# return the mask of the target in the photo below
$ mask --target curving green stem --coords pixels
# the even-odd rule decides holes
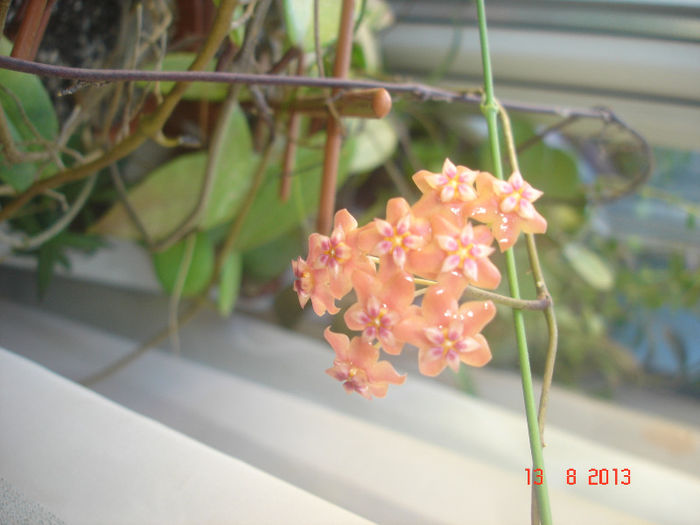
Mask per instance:
[[[545,472],[542,447],[537,417],[537,410],[534,395],[523,313],[520,309],[512,311],[518,352],[533,468]],[[504,180],[498,134],[498,119],[499,107],[494,94],[493,82],[488,41],[484,0],[476,0],[477,8],[484,80],[484,98],[482,109],[487,121],[491,152],[493,160],[495,176]],[[543,484],[534,486],[537,498],[538,509],[532,513],[535,522],[537,514],[543,525],[551,525],[552,521],[547,486],[546,476],[543,476]],[[513,298],[520,299],[520,293],[515,260],[512,248],[505,251],[506,266],[510,291]]]

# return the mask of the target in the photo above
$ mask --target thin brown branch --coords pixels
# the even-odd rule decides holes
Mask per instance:
[[[319,209],[317,221],[317,231],[326,234],[330,232],[335,203],[335,198],[339,157],[342,139],[341,132],[341,123],[335,115],[329,115],[327,122],[325,151],[324,155],[323,174],[321,183]],[[353,32],[354,0],[343,0],[340,23],[333,74],[337,78],[346,78],[349,69]]]
[[[289,198],[291,192],[292,176],[296,160],[297,143],[299,136],[301,121],[300,114],[293,109],[290,112],[287,124],[287,133],[282,165],[282,175],[280,181],[279,192],[281,201],[286,202]],[[303,74],[305,67],[304,55],[300,52],[297,57],[297,64],[296,71],[297,75]],[[297,90],[293,89],[289,96],[293,103],[296,98]]]
[[[354,89],[383,88],[390,92],[407,94],[423,101],[437,101],[480,104],[483,96],[473,90],[463,91],[445,89],[420,83],[398,83],[373,80],[343,79],[328,77],[321,78],[292,75],[233,73],[212,71],[168,71],[76,68],[52,65],[0,56],[0,69],[8,69],[43,76],[62,78],[92,82],[159,81],[190,82],[206,82],[236,84],[290,86],[323,88]],[[632,130],[615,113],[606,108],[571,108],[549,105],[528,104],[516,101],[500,100],[503,107],[509,110],[541,114],[558,115],[562,117],[576,116],[580,118],[596,119],[616,124],[627,130]]]
[[[41,39],[40,29],[42,21],[47,5],[47,0],[28,0],[25,4],[24,15],[17,33],[11,53],[11,56],[19,59],[34,60],[33,50],[38,47],[36,41]]]
[[[173,81],[182,83],[198,81],[219,83],[302,86],[322,88],[353,89],[383,88],[392,93],[404,94],[424,101],[428,100],[474,104],[481,104],[482,97],[477,93],[470,91],[453,91],[417,83],[396,83],[365,80],[326,78],[315,78],[302,76],[194,71],[153,71],[71,68],[44,64],[0,56],[0,67],[32,74],[93,82],[122,82],[135,80],[150,81]],[[150,136],[155,135],[185,90],[175,88],[153,116],[144,120],[136,132],[89,166],[65,170],[32,186],[29,190],[0,210],[0,221],[5,220],[35,196],[50,188],[54,188],[72,180],[78,180],[128,154]],[[605,108],[568,108],[546,105],[536,105],[510,101],[501,101],[502,106],[509,110],[600,120],[617,125],[621,129],[629,133],[638,141],[640,149],[648,160],[646,168],[640,173],[624,188],[613,194],[598,197],[602,201],[613,199],[634,190],[648,178],[652,164],[650,147],[641,135],[625,123],[613,112]],[[202,61],[198,61],[192,67],[202,67]]]

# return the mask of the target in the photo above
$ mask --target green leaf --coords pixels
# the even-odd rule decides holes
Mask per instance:
[[[29,141],[37,139],[26,121],[30,122],[41,136],[48,140],[53,140],[58,133],[58,120],[52,103],[46,90],[37,76],[4,69],[0,69],[0,85],[5,89],[0,91],[0,104],[5,112],[9,124],[11,135],[15,141]],[[38,178],[43,178],[55,173],[57,167],[52,164],[40,168],[38,164],[30,163],[24,163],[9,167],[0,167],[0,179],[9,184],[18,191],[23,191]],[[0,38],[0,54],[9,55],[12,45],[6,38]],[[25,151],[35,151],[40,150],[41,146],[26,147]],[[26,115],[26,120],[17,104],[17,100]],[[5,90],[11,92],[15,97],[10,96]]]
[[[163,238],[174,229],[196,205],[200,187],[206,165],[206,153],[198,152],[180,156],[154,170],[139,184],[129,191],[129,200],[149,234],[155,239]],[[103,235],[112,235],[125,238],[138,239],[140,234],[132,223],[123,205],[119,201],[98,221],[91,227],[91,232]]]
[[[50,140],[58,134],[58,122],[54,108],[47,91],[37,76],[5,69],[0,69],[0,85],[13,93],[19,100],[29,120],[43,137]],[[17,127],[22,137],[27,140],[35,138],[30,130],[25,124],[20,111],[13,100],[0,90],[0,99],[7,115]],[[11,45],[4,37],[0,42],[0,54],[9,55]]]
[[[10,185],[14,189],[19,192],[26,190],[35,180],[37,172],[37,168],[36,163],[26,162],[8,165],[0,167],[0,179]],[[16,142],[23,140],[12,121],[8,119],[8,125],[12,139]]]
[[[393,127],[384,119],[344,119],[343,123],[349,136],[355,134],[355,148],[348,169],[350,173],[365,173],[383,164],[394,152],[398,143],[398,137]]]
[[[196,237],[191,260],[182,291],[182,296],[187,297],[195,295],[203,291],[209,282],[213,273],[215,256],[213,244],[206,233],[199,233]],[[185,251],[187,239],[184,239],[162,252],[154,253],[153,258],[155,273],[164,289],[169,293],[173,292]]]
[[[302,241],[299,232],[293,232],[293,234],[280,236],[272,241],[256,248],[246,251],[243,255],[243,267],[247,277],[259,282],[267,282],[280,275],[283,271],[289,267],[290,261],[298,255],[302,246]]]
[[[292,44],[301,47],[306,52],[315,51],[314,38],[314,14],[313,10],[314,0],[283,0],[284,18],[289,38]],[[335,41],[338,35],[342,2],[335,0],[324,0],[319,2],[319,39],[321,48]],[[362,3],[358,1],[355,10],[355,18],[359,13],[358,7]]]
[[[129,191],[129,200],[152,238],[156,239],[163,238],[175,229],[194,209],[197,204],[206,169],[207,155],[202,151],[181,156],[159,167],[148,175],[146,179]],[[199,225],[206,230],[230,219],[234,216],[243,199],[257,161],[252,148],[252,141],[246,119],[241,110],[237,109],[230,120],[225,131],[223,151],[214,170],[214,182],[208,206]],[[139,232],[131,222],[123,205],[117,202],[93,227],[92,232],[104,235],[112,235],[134,239],[139,238]]]
[[[544,192],[546,198],[574,199],[583,197],[583,188],[578,173],[578,167],[575,155],[566,150],[549,146],[540,140],[526,149],[518,155],[518,160],[523,177],[535,188]],[[512,124],[514,138],[517,144],[521,143],[535,135],[534,129],[528,122],[520,120],[514,120]],[[493,164],[488,143],[484,143],[479,149],[480,170],[493,172]],[[505,141],[501,136],[501,151],[505,159],[507,153]],[[505,179],[509,177],[510,173],[504,172]],[[508,165],[504,163],[504,171]]]
[[[240,288],[243,264],[243,258],[239,252],[232,252],[227,258],[222,268],[218,292],[218,310],[221,316],[228,317],[232,312],[239,294]]]
[[[586,247],[578,243],[572,242],[564,246],[563,253],[575,271],[591,286],[599,290],[610,290],[614,283],[614,276],[612,270],[603,259]]]
[[[258,156],[253,149],[252,139],[246,118],[243,112],[238,108],[233,114],[224,132],[224,146],[215,168],[216,176],[207,212],[203,220],[202,227],[207,229],[231,219],[237,212],[244,198],[254,172],[258,163]]]
[[[548,197],[553,198],[569,199],[583,196],[583,189],[578,174],[578,168],[574,154],[564,150],[551,148],[541,142],[528,149],[519,156],[520,168],[524,178],[534,187],[544,192]]]
[[[292,196],[285,202],[280,201],[279,190],[280,164],[272,164],[266,174],[267,180],[261,188],[244,222],[235,249],[246,251],[259,246],[291,230],[311,212],[318,207],[323,157],[323,148],[301,148],[297,149],[297,158],[293,181]],[[348,174],[348,166],[354,147],[354,140],[350,139],[344,144],[340,155],[337,181],[338,187],[343,183]]]

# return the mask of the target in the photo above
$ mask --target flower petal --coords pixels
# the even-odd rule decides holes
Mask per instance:
[[[471,283],[478,281],[478,267],[477,262],[473,259],[465,259],[463,266],[463,274],[468,278]]]
[[[400,268],[404,267],[406,260],[406,253],[404,249],[400,246],[396,246],[393,251],[392,255],[394,263]]]
[[[464,336],[473,336],[478,333],[493,319],[496,314],[496,307],[492,301],[471,301],[463,304],[459,307],[459,317],[463,320]]]
[[[441,273],[450,272],[454,270],[460,265],[461,259],[459,255],[454,254],[446,257],[444,261],[440,270]]]
[[[407,233],[410,229],[411,223],[411,217],[409,213],[401,218],[398,222],[395,230],[398,235],[403,235]]]
[[[514,189],[512,185],[507,182],[495,178],[492,182],[493,186],[493,191],[498,195],[505,195],[513,193]]]
[[[425,176],[425,181],[429,184],[431,188],[435,189],[443,186],[448,183],[449,179],[445,175],[441,174],[431,174]]]
[[[332,332],[328,326],[324,331],[324,337],[326,340],[334,350],[338,359],[345,360],[348,354],[349,340],[348,336],[344,334]]]
[[[454,186],[450,185],[445,185],[442,189],[440,193],[440,200],[444,203],[450,202],[454,199],[455,191]]]
[[[432,343],[436,345],[442,345],[445,340],[442,330],[436,327],[426,327],[423,331],[426,338]]]
[[[521,199],[519,208],[518,213],[522,218],[526,219],[530,219],[534,217],[536,211],[532,203],[525,199]]]
[[[462,362],[470,366],[479,367],[483,366],[491,360],[492,356],[488,343],[482,334],[476,334],[474,337],[474,341],[478,344],[478,348],[471,351],[459,354]]]
[[[461,363],[460,358],[460,354],[453,350],[449,351],[445,357],[446,364],[455,372],[458,372]]]
[[[470,185],[462,183],[458,185],[457,189],[459,194],[460,200],[465,201],[470,201],[476,199],[477,196],[475,191]]]
[[[366,311],[370,319],[370,320],[374,320],[380,313],[382,305],[380,301],[375,296],[371,296],[368,300],[366,306]]]
[[[519,202],[521,201],[520,197],[516,194],[511,194],[501,200],[500,205],[500,210],[504,213],[510,213],[514,211],[518,206]]]
[[[453,237],[446,235],[437,235],[436,239],[439,246],[442,250],[450,252],[456,251],[459,247],[458,243]]]
[[[392,237],[394,234],[394,228],[390,223],[383,219],[375,218],[374,223],[378,232],[385,237]]]
[[[386,255],[387,254],[391,251],[393,247],[393,243],[391,241],[387,240],[382,240],[384,241],[381,241],[376,245],[375,250],[378,254],[382,255]]]
[[[446,158],[443,164],[442,171],[443,174],[450,178],[451,178],[457,174],[457,169],[455,165],[451,162],[449,158]]]
[[[524,198],[531,202],[533,202],[543,195],[543,192],[534,188],[530,185],[526,183],[525,187],[521,193]]]

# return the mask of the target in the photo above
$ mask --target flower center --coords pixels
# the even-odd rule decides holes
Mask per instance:
[[[465,246],[458,240],[459,247],[455,251],[450,253],[450,255],[457,255],[460,259],[460,264],[466,259],[470,259],[475,258],[475,254],[473,249],[475,244],[471,243]]]
[[[296,279],[294,283],[294,290],[298,293],[309,295],[313,286],[313,278],[311,272],[307,270],[305,270],[298,273]]]
[[[405,248],[404,244],[404,240],[409,234],[409,232],[399,233],[395,230],[393,236],[388,236],[383,240],[390,242],[393,248],[400,247]]]

